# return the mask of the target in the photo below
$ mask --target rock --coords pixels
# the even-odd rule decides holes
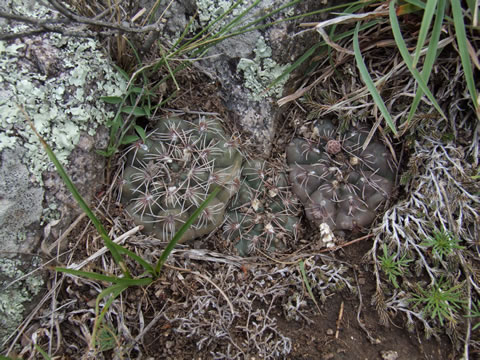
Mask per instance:
[[[0,320],[0,348],[7,336],[11,335],[36,296],[42,296],[43,283],[41,271],[14,282],[42,264],[37,256],[24,254],[36,254],[44,225],[52,221],[62,219],[51,232],[56,237],[70,225],[73,218],[79,215],[79,209],[56,172],[47,155],[27,123],[19,105],[24,108],[40,133],[53,149],[86,200],[90,201],[103,180],[104,158],[94,153],[94,149],[104,147],[109,135],[102,125],[114,116],[113,112],[100,100],[101,96],[122,94],[126,87],[124,80],[117,74],[94,40],[86,38],[63,37],[56,33],[0,42],[0,239]],[[56,13],[36,2],[25,1],[4,1],[0,3],[0,10],[15,14],[40,18],[54,18]],[[1,31],[15,32],[28,30],[27,26],[4,22]]]
[[[292,23],[279,22],[272,26],[243,33],[227,39],[210,48],[204,59],[194,64],[221,84],[218,94],[224,101],[234,121],[250,141],[250,145],[265,155],[269,155],[277,121],[281,114],[280,110],[274,102],[281,97],[285,86],[288,80],[288,76],[270,89],[271,83],[287,69],[289,65],[305,51],[304,37],[298,36],[292,41],[293,34],[299,30]],[[200,29],[210,24],[230,7],[233,2],[209,0],[192,0],[183,2],[175,2],[166,10],[166,3],[158,7],[157,15],[163,14],[164,26],[162,35],[174,40],[178,38],[188,23],[187,19],[198,10],[198,21],[193,23],[192,29]],[[273,20],[280,20],[298,13],[304,13],[323,6],[328,6],[327,2],[319,6],[318,1],[304,1],[292,8],[287,8],[257,25],[262,25]],[[273,0],[261,1],[240,24],[238,28],[281,6]],[[238,15],[252,4],[251,0],[242,3],[232,11],[233,16]],[[228,16],[209,30],[218,30],[233,18]],[[156,1],[145,0],[139,3],[148,10]],[[307,35],[313,42],[319,37]],[[319,16],[314,20],[320,20]]]
[[[397,351],[392,350],[388,350],[386,351],[382,351],[380,352],[382,360],[397,360],[399,356]]]

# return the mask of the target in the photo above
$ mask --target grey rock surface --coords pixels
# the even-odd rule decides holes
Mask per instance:
[[[252,146],[267,156],[270,152],[277,121],[281,113],[275,103],[283,94],[288,77],[270,89],[270,85],[306,48],[300,45],[301,36],[292,41],[294,33],[299,30],[291,23],[289,28],[285,22],[264,29],[251,31],[224,40],[209,50],[204,59],[195,64],[221,84],[218,95],[223,99],[234,121],[247,136]],[[217,17],[229,9],[233,2],[213,0],[191,0],[182,2],[175,2],[167,9],[160,7],[157,12],[158,16],[162,13],[165,26],[162,35],[172,41],[179,37],[188,22],[187,20],[198,11],[197,21],[192,28],[199,29],[209,24]],[[282,19],[300,12],[305,12],[327,6],[327,2],[320,4],[316,1],[304,1],[275,15],[274,20]],[[267,0],[259,3],[241,23],[241,27],[284,4],[271,0]],[[231,13],[236,16],[253,4],[252,0],[245,1]],[[140,1],[141,6],[150,9],[155,2],[151,0]],[[232,18],[227,17],[223,24]],[[266,23],[261,21],[259,25]],[[316,36],[310,37],[315,40]]]
[[[55,223],[49,236],[55,240],[71,223],[80,212],[73,198],[67,190],[37,138],[29,127],[19,106],[23,107],[41,135],[47,141],[86,200],[90,202],[103,182],[103,170],[105,159],[95,153],[95,149],[105,147],[109,135],[103,125],[113,117],[113,111],[100,100],[101,96],[122,94],[126,86],[122,78],[116,73],[97,42],[89,38],[80,39],[63,37],[58,34],[51,34],[0,42],[0,320],[0,349],[4,346],[7,338],[12,335],[26,313],[43,293],[45,288],[42,270],[28,275],[42,264],[41,259],[37,255],[41,238],[45,225]],[[7,12],[41,18],[54,18],[57,14],[36,1],[0,1],[0,9]],[[28,29],[25,25],[5,21],[1,23],[2,31],[13,32],[24,31]]]
[[[44,193],[44,188],[37,186],[32,186],[30,179],[30,173],[27,167],[22,162],[22,158],[25,152],[19,145],[14,150],[6,149],[1,154],[0,179],[0,237],[1,241],[0,246],[2,253],[9,255],[28,252],[32,250],[38,242],[40,234],[35,230],[42,215],[43,211],[42,205]]]

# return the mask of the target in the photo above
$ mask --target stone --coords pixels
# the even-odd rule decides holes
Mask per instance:
[[[36,256],[44,226],[56,220],[57,225],[52,228],[51,234],[56,237],[68,227],[80,211],[30,127],[19,107],[23,107],[41,135],[49,144],[87,202],[92,200],[99,186],[103,185],[103,170],[105,159],[95,153],[94,149],[105,147],[109,135],[104,126],[114,115],[113,108],[108,108],[100,96],[121,96],[125,90],[127,82],[115,71],[95,40],[86,38],[64,37],[58,34],[46,34],[8,41],[0,41],[0,256],[0,349],[4,346],[6,338],[13,333],[25,314],[44,292],[43,275],[41,271],[26,275],[41,265],[40,257]],[[40,3],[24,0],[10,0],[0,2],[0,10],[14,14],[41,18],[54,18],[58,14]],[[28,30],[28,26],[2,20],[2,31],[15,32]]]
[[[194,64],[221,84],[217,96],[222,98],[231,116],[231,120],[244,133],[249,145],[261,154],[269,155],[271,150],[277,123],[282,115],[280,109],[275,102],[283,95],[289,76],[270,88],[271,83],[289,67],[305,50],[304,41],[305,37],[299,36],[292,42],[292,35],[298,30],[294,25],[289,26],[284,22],[278,21],[298,13],[305,13],[313,9],[329,5],[326,3],[319,5],[317,1],[303,1],[291,8],[287,8],[274,15],[271,19],[258,23],[258,26],[274,20],[279,22],[275,25],[247,32],[226,39],[210,48],[202,60]],[[234,2],[218,0],[190,0],[182,2],[167,3],[161,4],[157,11],[157,17],[162,13],[164,26],[161,36],[165,36],[173,42],[179,37],[188,22],[188,18],[198,11],[198,19],[191,25],[194,31],[209,25],[229,8]],[[264,0],[257,5],[241,23],[240,27],[280,6],[278,2],[271,0]],[[233,16],[238,15],[252,5],[254,1],[250,0],[242,3],[232,11]],[[214,31],[219,29],[234,17],[229,15],[210,29]],[[140,6],[150,9],[156,1],[151,0],[140,1]],[[314,41],[316,37],[306,36]]]

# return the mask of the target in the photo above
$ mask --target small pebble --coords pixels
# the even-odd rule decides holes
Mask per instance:
[[[330,336],[334,335],[334,330],[332,329],[327,329],[326,334]]]
[[[387,350],[389,351],[382,351],[380,352],[382,360],[396,360],[398,359],[398,355],[397,351],[391,350]]]

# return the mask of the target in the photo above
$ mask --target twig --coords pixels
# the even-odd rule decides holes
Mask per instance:
[[[338,339],[339,337],[339,333],[342,320],[343,316],[344,308],[344,302],[342,301],[341,303],[339,312],[338,317],[336,322],[336,326],[335,339]]]
[[[376,344],[376,340],[372,337],[370,333],[365,326],[360,318],[363,305],[363,300],[358,280],[357,275],[355,268],[354,267],[353,271],[357,287],[358,294],[359,298],[359,303],[357,311],[357,321],[362,330],[365,332],[369,340],[372,344]]]
[[[155,317],[135,338],[135,342],[139,342],[141,339],[143,344],[143,336],[156,324],[163,314],[164,313],[162,313],[166,306],[167,306],[168,302],[165,302],[164,305],[157,315]]]
[[[49,246],[45,243],[46,239],[43,240],[41,244],[41,249],[46,255],[51,257],[51,251],[65,239],[78,224],[86,215],[86,213],[81,213],[77,218],[67,229],[60,237]]]
[[[95,35],[109,35],[117,33],[144,33],[154,31],[160,31],[163,25],[160,21],[154,24],[139,27],[135,27],[128,25],[117,24],[110,22],[90,18],[77,15],[59,4],[57,1],[49,0],[49,3],[65,18],[49,19],[42,19],[9,13],[0,10],[0,18],[3,18],[37,27],[36,29],[15,33],[0,33],[0,40],[11,40],[19,38],[32,36],[50,32],[59,33],[65,36],[86,37],[91,37]],[[73,29],[80,24],[87,25],[91,25],[111,30],[112,32],[96,31],[92,32],[88,30],[79,31]],[[71,31],[68,27],[72,27]]]
[[[374,236],[374,234],[368,234],[364,236],[350,241],[346,243],[330,248],[327,248],[320,251],[318,252],[323,253],[328,252],[335,251],[342,248],[353,244],[364,240]]]
[[[472,297],[471,290],[471,276],[468,276],[467,299],[467,309],[468,311],[466,319],[467,323],[467,327],[465,336],[464,345],[463,359],[469,359],[469,344],[470,342],[472,325],[471,318]]]
[[[67,267],[70,269],[79,270],[90,262],[94,260],[104,254],[108,251],[108,248],[105,246],[86,259],[79,264],[72,263],[74,264],[71,265]],[[117,238],[113,240],[114,243],[119,244],[121,243],[129,237],[141,230],[144,228],[140,225],[128,231]]]
[[[75,22],[85,24],[108,28],[116,30],[122,32],[127,32],[140,33],[158,30],[160,30],[158,24],[148,25],[137,28],[129,26],[122,25],[93,19],[77,15],[64,7],[55,0],[48,0],[51,5],[61,14]]]
[[[164,264],[164,266],[174,270],[191,273],[205,280],[215,287],[225,299],[230,307],[231,313],[234,316],[235,312],[233,305],[228,297],[224,291],[219,287],[210,279],[204,275],[196,271],[191,270],[189,269],[181,268],[166,264]]]

